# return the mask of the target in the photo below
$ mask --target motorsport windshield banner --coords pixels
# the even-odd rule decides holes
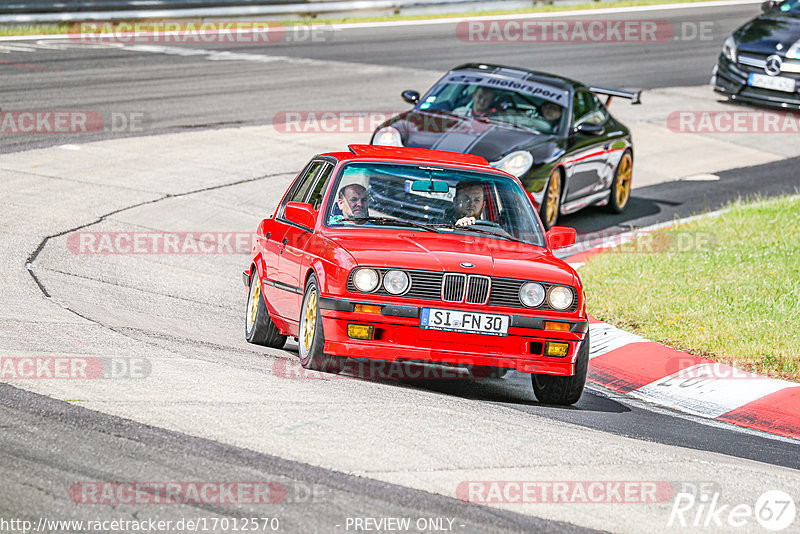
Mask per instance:
[[[473,74],[452,74],[444,79],[444,83],[453,84],[463,84],[478,85],[493,88],[497,88],[516,91],[520,93],[545,99],[567,108],[568,97],[569,91],[529,81],[525,81],[499,77]]]

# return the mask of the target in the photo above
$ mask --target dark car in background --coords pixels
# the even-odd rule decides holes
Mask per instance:
[[[607,111],[606,106],[612,97],[624,97],[638,104],[640,93],[591,86],[553,74],[506,66],[472,63],[453,68],[423,96],[412,90],[403,91],[402,97],[415,108],[390,119],[378,127],[372,136],[372,144],[435,149],[475,154],[486,158],[492,165],[518,177],[539,208],[542,221],[546,228],[554,227],[559,217],[592,205],[608,206],[614,212],[624,211],[630,196],[633,167],[633,148],[630,131]],[[608,97],[602,103],[597,94]]]
[[[800,110],[800,0],[788,0],[783,2],[768,1],[762,4],[762,14],[747,22],[726,39],[711,80],[714,90],[727,96],[731,99],[775,107]]]

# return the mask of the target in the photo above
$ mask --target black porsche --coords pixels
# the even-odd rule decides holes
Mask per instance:
[[[727,95],[730,99],[787,109],[800,109],[800,0],[787,0],[782,2],[768,1],[762,4],[762,14],[746,23],[735,31],[726,40],[713,73],[711,83],[717,92]]]
[[[615,212],[621,212],[627,205],[630,194],[633,166],[633,149],[630,130],[608,113],[606,106],[612,97],[623,97],[639,103],[640,93],[590,86],[556,75],[524,69],[475,63],[462,65],[451,70],[423,96],[412,90],[403,91],[402,97],[415,108],[390,119],[375,129],[371,144],[428,148],[476,154],[485,157],[492,165],[518,177],[539,207],[542,221],[547,228],[555,225],[558,217],[592,205],[606,205]],[[600,101],[598,94],[608,97],[605,103]]]

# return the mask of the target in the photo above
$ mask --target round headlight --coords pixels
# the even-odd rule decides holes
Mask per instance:
[[[358,290],[364,292],[372,292],[377,288],[379,281],[379,276],[377,270],[366,268],[361,268],[356,271],[353,277],[353,283]]]
[[[523,305],[530,307],[537,307],[543,303],[545,296],[545,291],[542,285],[534,282],[525,283],[520,289],[519,298]]]
[[[399,295],[406,292],[409,287],[410,283],[409,277],[404,271],[392,270],[385,273],[383,277],[383,285],[386,291],[394,295]]]
[[[548,300],[551,307],[557,310],[563,310],[569,308],[573,301],[573,293],[569,288],[562,286],[554,286],[549,290]]]
[[[390,126],[379,129],[373,136],[372,141],[372,145],[377,145],[401,147],[403,146],[401,135],[396,128]]]
[[[533,158],[529,152],[525,151],[516,151],[509,154],[497,162],[492,163],[493,166],[517,177],[521,176],[530,168],[533,163]]]

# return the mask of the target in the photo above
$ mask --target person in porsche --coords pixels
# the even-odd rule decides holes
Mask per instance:
[[[554,256],[551,250],[575,244],[575,229],[555,227],[545,232],[533,205],[518,179],[493,167],[481,156],[422,149],[351,145],[350,151],[317,155],[298,176],[272,216],[259,224],[250,267],[242,274],[249,291],[245,329],[247,341],[280,348],[288,335],[298,339],[300,362],[305,368],[340,373],[345,358],[406,362],[465,367],[476,376],[501,376],[509,369],[531,374],[532,388],[539,401],[554,404],[573,404],[581,397],[587,372],[589,341],[584,293],[576,271]],[[464,226],[444,219],[448,212],[472,220]]]
[[[498,111],[491,107],[494,100],[494,92],[489,87],[478,87],[473,91],[471,105],[467,105],[454,109],[453,113],[464,116],[476,118],[487,117],[489,114]]]

